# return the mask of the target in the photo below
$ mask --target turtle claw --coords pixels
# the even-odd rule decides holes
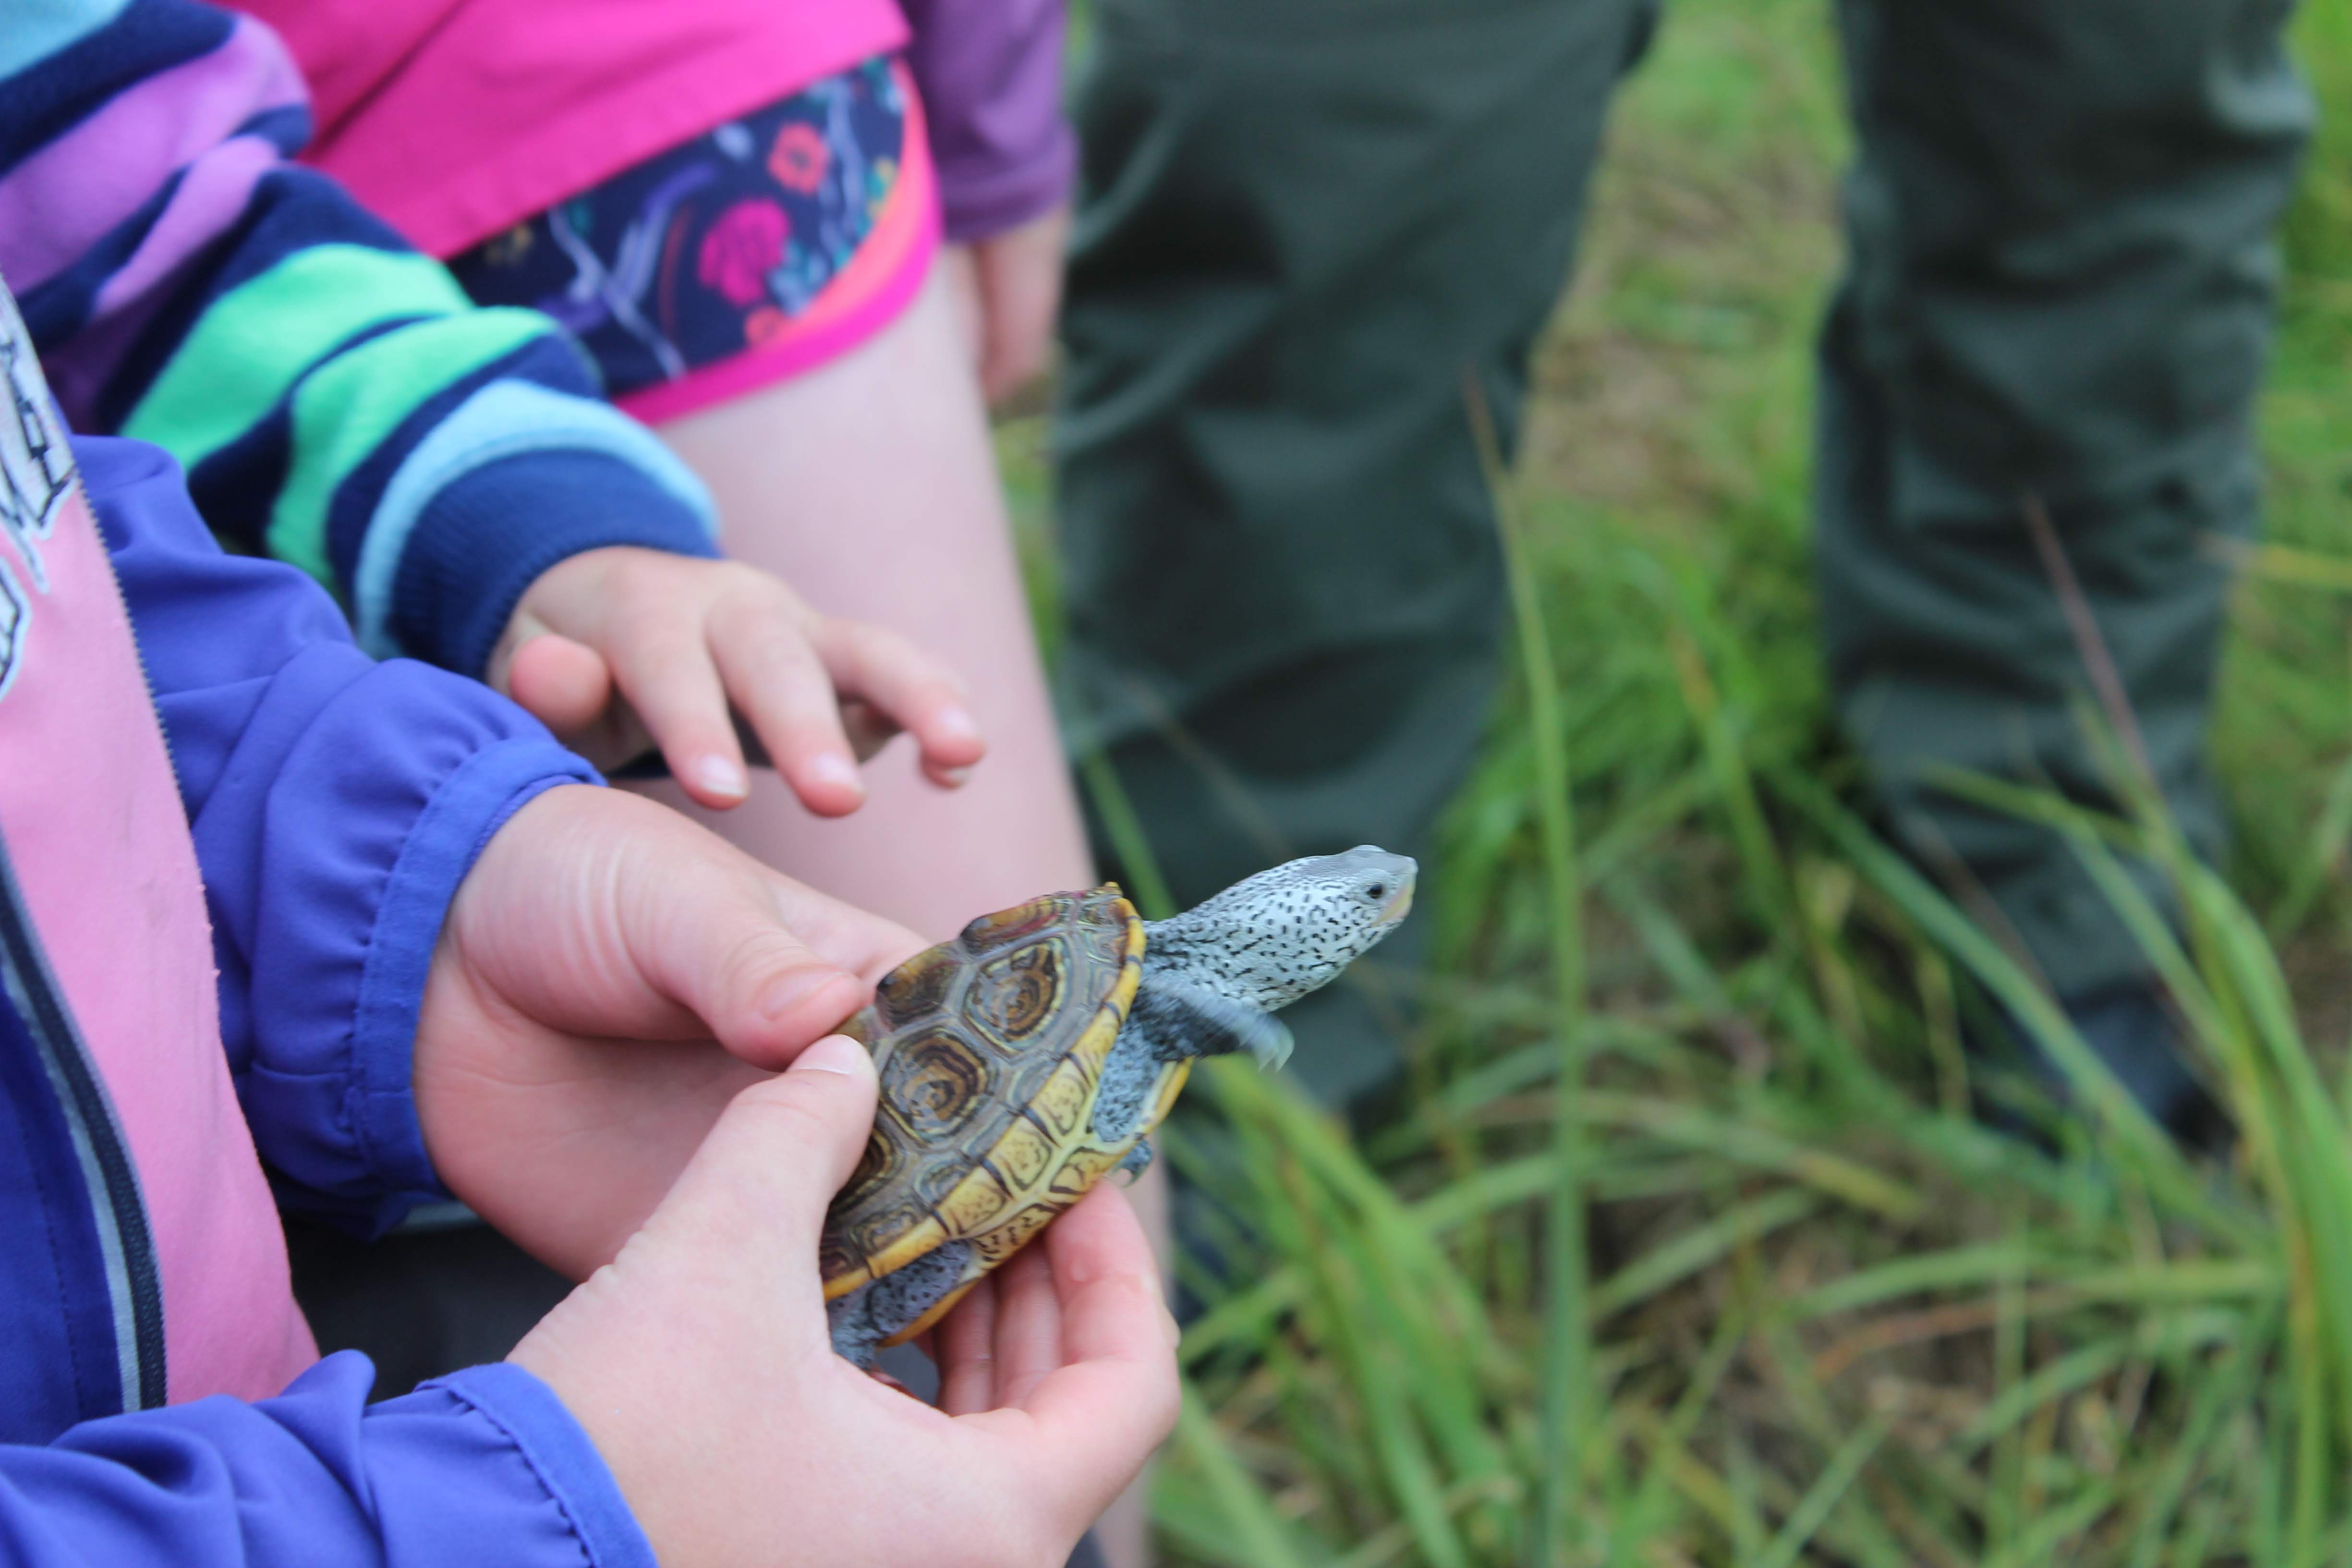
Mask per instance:
[[[1266,1027],[1255,1033],[1247,1046],[1261,1072],[1278,1070],[1286,1065],[1295,1048],[1295,1037],[1285,1024],[1268,1016],[1265,1019]]]
[[[1139,1141],[1113,1168],[1110,1174],[1118,1180],[1122,1188],[1130,1187],[1145,1174],[1153,1162],[1155,1152],[1148,1139]]]

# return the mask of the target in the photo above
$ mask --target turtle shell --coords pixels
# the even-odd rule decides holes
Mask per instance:
[[[972,1243],[967,1278],[929,1312],[890,1342],[911,1337],[938,1318],[982,1273],[1003,1262],[1123,1159],[1135,1140],[1105,1145],[1092,1130],[1103,1065],[1139,986],[1145,930],[1132,906],[1113,883],[1087,892],[1051,895],[972,921],[956,940],[919,953],[881,979],[875,1000],[842,1027],[873,1052],[881,1085],[875,1124],[862,1162],[831,1206],[819,1257],[829,1300],[957,1240]]]

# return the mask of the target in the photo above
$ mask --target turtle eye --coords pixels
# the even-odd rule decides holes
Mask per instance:
[[[1388,890],[1385,883],[1375,881],[1365,889],[1366,897],[1372,901],[1377,901],[1384,898]]]

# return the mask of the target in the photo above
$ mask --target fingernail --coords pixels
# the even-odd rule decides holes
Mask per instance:
[[[947,787],[955,788],[962,786],[971,777],[972,770],[970,766],[945,768],[939,770],[938,776],[941,784]]]
[[[770,1021],[779,1021],[798,1010],[814,995],[843,976],[845,972],[831,968],[802,968],[794,970],[771,985],[761,996],[759,1005],[760,1013]]]
[[[1169,1346],[1171,1350],[1181,1347],[1182,1330],[1174,1317],[1163,1303],[1160,1312],[1163,1332]]]
[[[737,797],[748,793],[748,779],[741,766],[722,756],[711,755],[702,758],[694,767],[696,781],[709,793]]]
[[[833,1035],[820,1039],[803,1050],[792,1065],[793,1069],[856,1076],[860,1074],[859,1059],[866,1055],[865,1047],[847,1036]]]
[[[838,787],[845,786],[856,793],[863,794],[863,783],[855,765],[838,753],[827,752],[817,754],[804,764],[804,776],[810,784]]]
[[[972,742],[981,739],[981,731],[977,721],[968,710],[959,707],[951,707],[940,711],[933,722],[939,740],[951,742]]]

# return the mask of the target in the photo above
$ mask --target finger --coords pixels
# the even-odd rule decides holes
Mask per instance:
[[[774,914],[818,955],[872,984],[889,970],[930,945],[904,926],[818,891],[764,865],[758,869]]]
[[[843,963],[821,952],[788,922],[772,879],[717,838],[697,832],[695,839],[707,854],[680,853],[675,840],[635,861],[619,900],[628,952],[652,987],[698,1016],[729,1051],[757,1067],[780,1068],[804,1046],[835,1028],[869,998],[870,985]],[[829,928],[818,931],[814,940],[842,947],[842,932]]]
[[[1174,1323],[1165,1306],[1147,1239],[1123,1194],[1101,1184],[1047,1229],[1040,1243],[1050,1261],[1061,1310],[1063,1364],[1036,1384],[1020,1406],[1025,1422],[1003,1410],[966,1418],[1025,1448],[1019,1460],[1023,1473],[1036,1479],[1035,1506],[1090,1519],[1105,1509],[1139,1469],[1173,1425],[1179,1403]]]
[[[747,717],[776,768],[805,806],[822,816],[838,816],[856,810],[866,797],[848,738],[844,734],[834,680],[801,627],[781,604],[755,595],[713,613],[709,647],[727,689]]]
[[[1055,211],[1005,233],[979,247],[976,259],[988,328],[981,369],[984,394],[992,404],[1001,401],[1042,373],[1046,363],[1059,304],[1068,220],[1066,211]]]
[[[871,706],[917,739],[925,774],[947,788],[957,786],[985,753],[987,746],[958,679],[948,665],[893,631],[866,622],[829,617],[814,627],[809,637],[836,692]]]
[[[981,286],[971,245],[953,244],[940,247],[938,264],[950,296],[957,323],[957,335],[966,349],[967,362],[977,369],[982,359],[985,327]]]
[[[454,949],[520,1016],[543,1027],[606,1039],[717,1038],[740,1059],[772,1071],[866,1003],[888,955],[904,956],[921,943],[900,928],[790,882],[680,814],[629,793],[576,785],[544,792],[521,808],[484,848],[451,910]]]
[[[982,1276],[938,1327],[933,1335],[942,1378],[938,1407],[951,1416],[971,1414],[997,1407],[995,1343],[999,1300],[995,1275]]]
[[[1172,1373],[1172,1353],[1178,1336],[1148,1235],[1125,1193],[1100,1184],[1048,1227],[1040,1241],[1050,1264],[1061,1310],[1064,1364],[1077,1365],[1092,1360],[1167,1362]]]
[[[618,686],[659,748],[674,777],[698,804],[720,810],[740,803],[749,794],[749,780],[731,722],[720,674],[701,637],[698,619],[691,614],[633,617],[605,650]]]
[[[483,681],[503,695],[512,696],[509,676],[513,655],[522,645],[551,630],[542,618],[522,603],[512,612],[508,626],[492,648],[481,676]]]
[[[1052,1266],[1043,1245],[1032,1245],[1006,1262],[996,1273],[1001,1305],[995,1325],[996,1405],[1020,1405],[1041,1381],[1062,1364],[1064,1351],[1060,1304]]]
[[[559,736],[568,737],[587,731],[603,714],[611,699],[613,685],[610,669],[597,651],[565,636],[540,630],[520,642],[505,661],[503,690]]]
[[[874,1067],[865,1048],[848,1037],[831,1036],[810,1046],[783,1074],[747,1088],[730,1101],[655,1215],[655,1226],[691,1227],[714,1251],[712,1268],[779,1301],[795,1301],[822,1330],[822,1285],[814,1265],[818,1239],[832,1199],[857,1165],[871,1126],[877,1092]]]
[[[989,279],[987,330],[980,372],[984,400],[992,406],[1003,403],[1041,374],[1045,368],[1059,289],[1039,292],[992,274]]]

